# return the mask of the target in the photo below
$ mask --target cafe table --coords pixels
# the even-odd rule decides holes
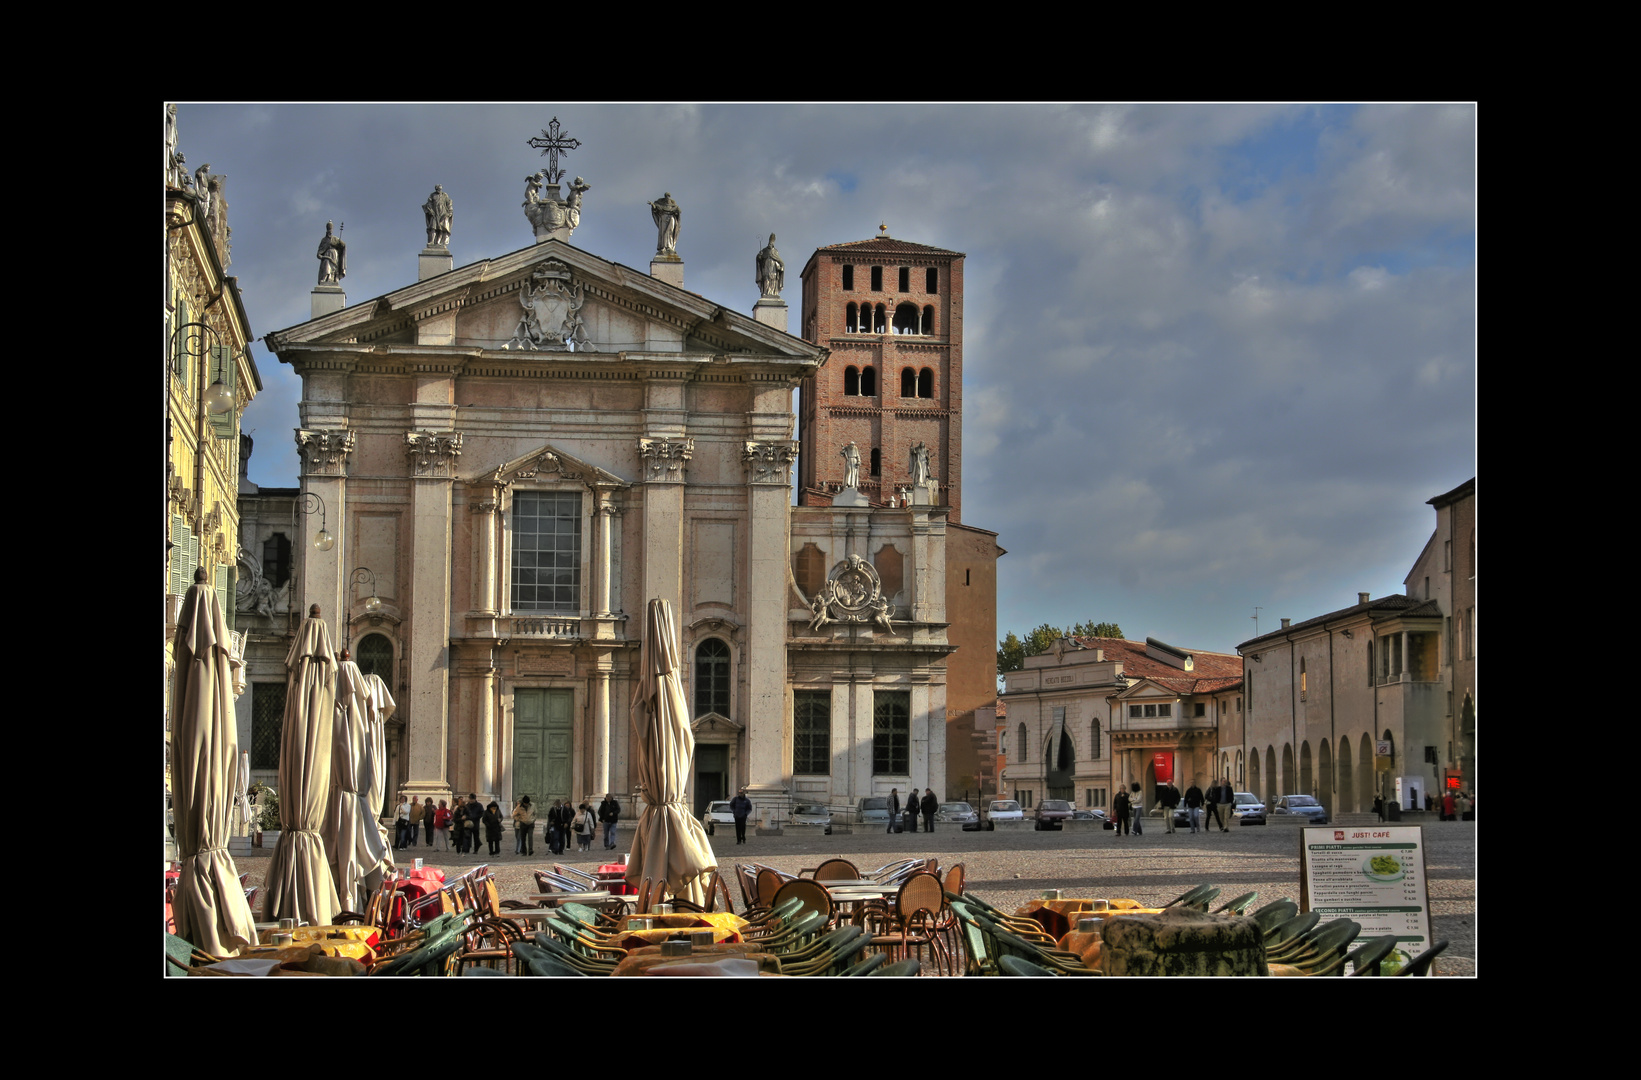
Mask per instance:
[[[281,931],[275,923],[272,927],[259,930],[262,944],[246,948],[241,955],[245,957],[272,955],[280,948],[272,944],[274,936],[281,933],[291,934],[293,940],[289,948],[301,948],[318,945],[326,955],[351,958],[368,965],[374,962],[376,956],[374,946],[379,943],[380,931],[376,926],[366,924],[303,926]]]
[[[1079,898],[1064,897],[1057,899],[1032,899],[1016,910],[1015,915],[1037,921],[1051,937],[1059,939],[1075,928],[1075,923],[1081,918],[1104,918],[1111,915],[1154,913],[1161,909],[1148,908],[1133,900],[1121,898]]]
[[[528,894],[526,898],[533,901],[544,902],[554,906],[564,903],[579,903],[594,906],[604,903],[611,899],[612,895],[608,890],[599,890],[595,891],[571,892],[559,892],[536,894]]]
[[[659,944],[681,931],[711,930],[715,944],[740,943],[745,920],[732,913],[676,913],[668,915],[628,915],[620,920],[612,944],[629,951]]]
[[[594,876],[600,885],[616,896],[637,895],[637,886],[626,881],[628,867],[624,862],[599,865],[595,870]]]

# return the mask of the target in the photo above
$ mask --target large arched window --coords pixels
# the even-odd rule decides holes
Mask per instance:
[[[1100,721],[1096,719],[1092,722],[1090,743],[1091,751],[1091,758],[1097,759],[1103,755],[1103,735]]]
[[[876,396],[877,392],[875,367],[867,366],[861,370],[859,388],[861,396]]]
[[[851,333],[859,332],[859,308],[855,303],[851,302],[846,307],[846,332]]]
[[[906,368],[902,370],[901,381],[901,390],[900,397],[905,398],[916,398],[916,385],[917,379],[916,372],[911,368]]]
[[[694,696],[696,717],[713,713],[726,717],[730,716],[730,650],[726,643],[716,638],[708,638],[698,646],[696,653]]]
[[[874,324],[872,332],[878,334],[884,334],[886,331],[886,309],[884,304],[877,304],[874,310]]]
[[[908,302],[897,305],[894,312],[893,323],[893,333],[903,335],[914,335],[919,333],[919,312],[916,306]]]
[[[918,398],[934,398],[934,374],[932,369],[925,367],[918,374]]]
[[[1028,740],[1028,733],[1025,724],[1021,723],[1018,727],[1017,732],[1017,755],[1018,761],[1023,763],[1027,760]]]
[[[844,373],[844,395],[849,396],[858,396],[860,392],[860,372],[855,366],[847,366]]]
[[[922,316],[920,332],[925,335],[932,335],[934,332],[934,310],[932,306],[925,306],[922,311]]]

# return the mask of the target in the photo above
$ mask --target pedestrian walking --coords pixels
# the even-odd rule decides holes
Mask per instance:
[[[889,815],[886,833],[892,834],[900,818],[901,812],[901,805],[897,788],[892,788],[889,798]]]
[[[483,810],[483,821],[490,857],[499,857],[503,832],[503,824],[499,805],[492,800]]]
[[[1203,791],[1194,779],[1192,784],[1183,795],[1192,834],[1198,834],[1201,825],[1202,807],[1205,797]]]
[[[434,845],[438,850],[449,851],[451,813],[446,804],[446,800],[440,799],[434,817],[434,828],[436,836],[436,841]]]
[[[395,816],[396,824],[396,829],[393,847],[398,850],[404,849],[407,841],[410,810],[410,803],[401,797],[401,801],[398,805]]]
[[[533,856],[533,836],[535,824],[535,816],[529,795],[521,796],[521,799],[511,815],[515,825],[516,847],[516,854],[523,856]]]
[[[1385,805],[1382,795],[1375,795],[1373,802],[1373,809],[1377,816],[1379,822],[1385,822]]]
[[[743,787],[731,801],[730,808],[734,820],[737,844],[744,844],[747,819],[753,811],[753,806],[746,794],[747,789]]]
[[[617,825],[620,815],[620,806],[618,801],[607,791],[598,809],[598,819],[603,825],[603,841],[605,849],[614,850],[617,846]]]
[[[1130,784],[1130,797],[1132,816],[1132,831],[1134,835],[1143,835],[1143,829],[1144,799],[1140,783],[1136,781]]]
[[[409,809],[406,846],[411,847],[417,846],[419,828],[422,822],[424,813],[424,807],[417,796],[412,796]]]
[[[924,822],[925,832],[933,834],[934,815],[938,810],[939,803],[931,787],[926,789],[920,805]]]
[[[1160,794],[1160,799],[1163,810],[1165,825],[1165,833],[1172,834],[1176,832],[1174,820],[1174,813],[1182,798],[1181,793],[1170,780]]]

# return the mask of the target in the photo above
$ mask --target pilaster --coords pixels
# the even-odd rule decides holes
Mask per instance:
[[[460,453],[461,435],[453,432],[410,431],[403,438],[411,472],[411,605],[406,650],[409,678],[406,724],[406,793],[438,796],[449,791],[448,751],[451,600],[450,593],[453,480],[456,456]],[[493,688],[478,709],[493,723]]]
[[[787,570],[790,544],[789,515],[791,468],[798,449],[794,442],[744,442],[742,459],[746,474],[748,509],[747,602],[748,625],[745,642],[747,700],[744,715],[747,725],[748,777],[756,785],[785,785],[786,700]]]
[[[344,566],[348,551],[348,532],[345,511],[347,460],[356,446],[356,432],[346,428],[331,429],[295,429],[295,437],[302,468],[301,491],[317,495],[323,506],[320,515],[304,515],[302,542],[308,552],[302,561],[302,611],[316,602],[333,620],[347,610],[344,595],[347,572]],[[322,524],[337,541],[329,552],[312,549],[312,541]],[[338,634],[345,631],[337,622]]]

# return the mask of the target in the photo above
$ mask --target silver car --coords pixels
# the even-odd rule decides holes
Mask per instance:
[[[979,819],[977,813],[968,802],[946,802],[940,804],[934,818],[936,822],[957,824],[961,825],[977,823]]]
[[[806,803],[797,803],[793,805],[790,821],[791,825],[800,827],[821,829],[825,835],[832,835],[832,819],[828,807],[822,804]]]
[[[858,802],[856,812],[856,822],[863,824],[888,825],[890,817],[888,797],[863,797]]]
[[[1270,812],[1275,815],[1296,815],[1306,817],[1311,824],[1322,825],[1328,824],[1328,816],[1326,810],[1314,797],[1305,795],[1286,795],[1279,799]]]

